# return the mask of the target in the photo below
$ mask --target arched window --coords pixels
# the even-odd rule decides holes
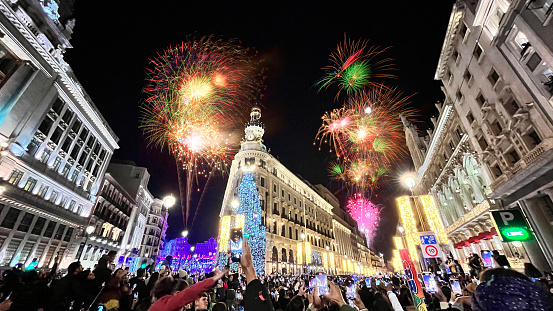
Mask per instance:
[[[277,262],[278,260],[278,251],[276,247],[274,246],[272,250],[272,260],[273,262]]]
[[[292,249],[290,249],[289,254],[288,261],[293,264],[294,262],[294,254]]]
[[[282,252],[281,253],[282,255],[281,260],[283,263],[287,262],[287,252],[285,248],[282,248]]]

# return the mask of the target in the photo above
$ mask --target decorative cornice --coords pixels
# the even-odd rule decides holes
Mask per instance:
[[[445,128],[445,126],[453,111],[453,107],[452,104],[445,105],[442,113],[438,122],[438,125],[434,132],[431,143],[422,166],[418,169],[418,175],[416,184],[419,184],[427,169],[431,162],[438,144],[440,141]]]
[[[446,228],[445,229],[446,233],[449,234],[468,223],[477,217],[481,215],[490,210],[490,203],[495,206],[495,201],[487,199],[477,205],[473,208],[467,213],[458,218],[455,222]]]
[[[437,67],[434,79],[437,80],[441,80],[443,77],[449,57],[450,58],[455,42],[455,37],[457,33],[457,29],[460,22],[463,16],[465,6],[463,2],[457,1],[453,6],[453,7],[445,37]]]
[[[119,148],[117,142],[118,138],[112,132],[107,123],[99,113],[92,103],[85,98],[82,88],[77,83],[67,72],[65,68],[66,64],[62,64],[52,55],[43,46],[29,28],[20,21],[16,14],[8,4],[0,0],[0,11],[13,25],[42,57],[60,77],[60,82],[64,85],[77,101],[81,108],[90,118],[95,126],[99,129],[101,133],[112,147],[114,150]],[[32,63],[38,68],[43,68],[38,61],[28,54]],[[16,38],[14,41],[18,41]]]

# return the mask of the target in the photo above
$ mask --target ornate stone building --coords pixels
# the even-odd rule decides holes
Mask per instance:
[[[414,138],[408,139],[412,151],[415,164],[418,168],[420,185],[416,185],[417,191],[435,193],[454,246],[463,248],[464,253],[486,246],[503,249],[507,256],[518,264],[528,259],[542,270],[549,270],[553,264],[553,190],[552,162],[553,158],[553,87],[553,26],[551,22],[553,9],[551,1],[491,0],[458,1],[454,4],[434,79],[443,81],[446,98],[432,136],[424,139]],[[499,243],[490,229],[491,223],[486,214],[489,208],[521,208],[534,231],[537,240],[521,243]],[[432,159],[443,159],[424,163],[422,156]]]
[[[262,212],[262,222],[266,229],[265,271],[292,272],[323,270],[332,273],[342,272],[347,273],[368,269],[372,264],[371,258],[377,261],[379,258],[369,251],[364,238],[353,223],[351,217],[340,215],[336,216],[332,209],[339,208],[338,200],[322,185],[312,185],[300,176],[291,172],[272,155],[268,151],[263,143],[264,125],[260,122],[261,110],[255,105],[250,113],[251,121],[245,126],[245,138],[242,143],[240,151],[233,160],[221,210],[220,216],[232,214],[231,202],[237,197],[238,186],[244,174],[243,168],[256,167],[253,171],[255,181],[257,185]],[[297,247],[305,242],[309,242],[309,248],[303,247],[300,256]]]
[[[167,221],[168,213],[167,208],[163,205],[163,200],[156,198],[154,198],[147,220],[143,238],[142,239],[142,251],[146,257],[157,258],[160,250],[163,248],[163,242],[165,238],[165,234],[168,227]]]
[[[74,25],[71,1],[51,1],[47,4],[42,1],[23,0],[19,1],[0,1],[0,176],[3,180],[0,184],[0,265],[4,266],[37,261],[40,268],[52,265],[56,256],[62,257],[62,267],[74,260],[80,241],[75,238],[82,235],[103,180],[103,176],[114,150],[118,148],[117,138],[78,81],[71,68],[64,60],[64,51],[72,47],[70,41]]]

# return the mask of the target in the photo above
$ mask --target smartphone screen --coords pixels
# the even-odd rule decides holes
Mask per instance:
[[[371,288],[371,282],[370,278],[367,278],[366,277],[365,282],[367,288]]]
[[[309,280],[309,291],[313,293],[314,286],[317,286],[318,291],[318,295],[321,295],[326,294],[329,292],[327,276],[323,273],[319,273]]]
[[[237,292],[236,295],[236,296],[238,300],[242,300],[242,293],[241,292]]]
[[[425,286],[428,292],[430,292],[434,293],[438,291],[438,289],[436,281],[434,277],[431,273],[426,272],[421,276],[423,276],[423,280],[425,284]]]
[[[351,282],[353,283],[348,284],[346,291],[346,295],[348,299],[353,300],[355,299],[356,291],[356,287],[355,283]]]
[[[380,280],[378,279],[376,279],[375,282],[376,285],[379,285],[380,284]]]
[[[451,279],[450,282],[452,290],[455,293],[462,295],[462,290],[459,281],[455,279]]]
[[[242,252],[242,246],[243,240],[242,229],[232,229],[230,235],[230,240],[231,260],[234,262],[239,262],[240,260],[240,256]]]
[[[138,292],[134,293],[134,299],[137,299],[138,297]]]

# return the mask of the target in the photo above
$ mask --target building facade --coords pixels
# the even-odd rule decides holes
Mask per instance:
[[[114,177],[136,202],[136,208],[131,212],[128,228],[130,229],[125,231],[121,247],[130,257],[137,257],[146,259],[155,258],[142,247],[142,243],[146,227],[147,220],[154,200],[154,198],[148,189],[148,184],[150,176],[146,168],[137,166],[133,161],[112,161],[109,165],[108,172]]]
[[[149,215],[148,215],[144,234],[142,239],[141,254],[143,253],[144,257],[157,258],[161,249],[164,247],[163,242],[165,238],[165,234],[168,227],[167,222],[168,212],[161,199],[154,198]]]
[[[112,250],[120,252],[123,239],[126,231],[130,229],[128,226],[132,211],[136,209],[136,202],[116,180],[109,173],[105,173],[104,179],[101,190],[96,201],[93,212],[90,218],[88,226],[94,227],[94,231],[89,235],[85,237],[85,241],[82,242],[79,250],[76,255],[75,260],[80,260],[84,268],[93,268],[103,254]],[[134,266],[127,263],[126,266]]]
[[[498,249],[519,266],[523,261],[530,261],[542,270],[550,270],[553,263],[553,203],[552,199],[553,121],[553,71],[553,48],[552,1],[547,1],[493,0],[458,1],[454,4],[434,79],[443,81],[446,98],[440,110],[440,119],[428,141],[412,138],[410,149],[421,146],[425,151],[412,151],[413,160],[419,172],[419,179],[415,189],[421,193],[433,193],[438,203],[453,246],[460,250],[459,256],[485,248]],[[500,243],[494,235],[492,224],[487,213],[491,209],[502,209],[517,208],[522,210],[534,232],[536,240],[520,243]],[[439,162],[424,162],[423,153],[426,159],[444,159]]]
[[[76,237],[82,236],[102,182],[103,176],[118,140],[78,81],[69,65],[64,61],[63,54],[66,49],[71,48],[70,42],[74,21],[69,15],[73,4],[69,1],[53,2],[43,6],[42,1],[0,1],[0,115],[0,172],[2,193],[0,197],[0,266],[37,261],[40,268],[52,265],[55,257],[60,256],[62,266],[68,264],[74,258],[79,246]]]
[[[324,187],[320,185],[314,186],[289,170],[268,152],[263,142],[264,126],[260,121],[261,110],[255,105],[250,113],[251,119],[245,126],[245,137],[242,142],[240,151],[233,160],[221,210],[221,217],[233,214],[232,202],[236,199],[239,185],[245,173],[244,167],[249,171],[253,167],[254,180],[257,186],[262,213],[262,223],[266,229],[265,272],[294,273],[323,270],[330,273],[345,272],[355,272],[355,267],[368,269],[371,263],[366,259],[374,256],[367,248],[364,236],[350,226],[345,226],[343,240],[335,240],[336,229],[333,208],[339,207],[338,200]],[[353,247],[346,249],[338,246],[342,241]]]

